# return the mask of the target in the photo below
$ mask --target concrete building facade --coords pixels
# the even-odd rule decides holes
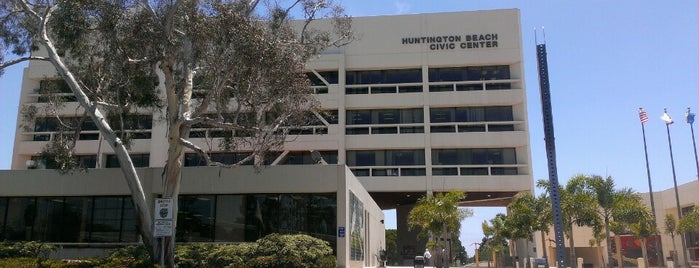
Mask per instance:
[[[346,46],[328,49],[307,64],[308,75],[324,111],[321,123],[301,129],[275,156],[272,165],[316,164],[317,151],[326,163],[347,166],[381,209],[397,209],[399,232],[407,234],[406,217],[418,198],[433,193],[460,189],[468,194],[462,206],[504,206],[519,192],[532,191],[533,186],[525,88],[520,13],[515,9],[480,11],[353,18],[353,27],[357,39]],[[134,138],[131,153],[137,167],[162,168],[167,154],[166,128],[157,115],[145,113],[132,117]],[[46,142],[56,136],[57,125],[50,117],[27,121],[20,114],[16,133],[12,169],[47,168],[38,156]],[[88,168],[115,168],[114,154],[106,144],[101,144],[98,131],[92,126],[86,125],[75,149],[81,163]],[[31,62],[24,74],[20,104],[43,105],[41,92],[55,73],[50,65],[44,62]],[[398,244],[406,260],[422,253],[422,244],[413,235],[400,235]],[[215,129],[194,129],[190,138],[195,144],[205,145],[207,140],[199,137],[215,137]],[[57,93],[68,102],[58,113],[77,117],[77,103],[73,102],[69,93]],[[194,153],[186,153],[184,166],[199,166],[201,162]],[[213,151],[211,155],[217,159],[237,159],[241,154]]]

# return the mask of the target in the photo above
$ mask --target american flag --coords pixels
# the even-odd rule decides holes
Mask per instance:
[[[639,108],[639,117],[642,124],[648,122],[649,120],[647,114],[643,108]]]

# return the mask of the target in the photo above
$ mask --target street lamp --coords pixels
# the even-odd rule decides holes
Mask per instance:
[[[689,106],[685,115],[686,122],[690,125],[690,129],[692,138],[695,160],[697,171],[697,179],[699,179],[699,157],[698,159],[696,145],[694,133],[693,126],[695,114],[690,112],[692,111],[691,110]]]

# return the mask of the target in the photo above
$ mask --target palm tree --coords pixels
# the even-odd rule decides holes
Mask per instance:
[[[665,233],[670,235],[671,237],[672,242],[673,246],[673,251],[676,253],[671,257],[673,258],[673,262],[677,263],[676,256],[677,258],[677,249],[676,244],[675,235],[681,235],[681,232],[679,232],[677,226],[677,222],[675,218],[672,214],[666,214],[664,222],[665,222]]]
[[[507,241],[510,237],[510,230],[508,230],[505,223],[507,215],[498,212],[494,218],[490,220],[490,225],[485,220],[482,224],[482,230],[485,237],[482,245],[489,249],[493,257],[493,259],[496,268],[503,266],[502,258],[496,258],[507,248]]]
[[[560,189],[561,210],[564,227],[564,233],[569,240],[570,244],[570,248],[569,265],[574,268],[577,257],[576,258],[575,244],[573,232],[573,226],[593,226],[594,223],[597,222],[599,217],[597,213],[596,206],[592,205],[596,203],[594,197],[587,184],[590,180],[590,177],[583,175],[576,175],[567,182],[565,186]],[[538,185],[549,192],[550,188],[548,181],[539,180]]]
[[[441,246],[439,247],[445,250],[447,241],[447,234],[452,233],[458,235],[462,220],[474,214],[472,210],[458,207],[458,203],[466,197],[465,193],[460,191],[451,191],[447,193],[438,193],[434,195],[427,195],[419,199],[414,207],[409,213],[407,222],[409,230],[416,228],[420,228],[420,235],[423,237],[430,237],[435,240],[431,244]],[[439,245],[439,241],[441,237],[444,243]]]
[[[598,208],[597,212],[599,217],[603,220],[604,226],[608,260],[607,265],[612,258],[610,235],[610,225],[614,218],[618,206],[625,202],[640,202],[640,196],[632,190],[627,188],[616,190],[614,181],[611,177],[603,178],[598,175],[593,175],[587,178],[586,186],[593,195]],[[620,255],[619,266],[623,267],[623,259]],[[617,250],[620,254],[620,249],[618,246]],[[616,214],[620,216],[622,214],[618,213]]]
[[[508,212],[505,222],[505,224],[511,232],[511,239],[525,239],[527,250],[529,247],[529,242],[536,231],[542,231],[542,241],[546,241],[543,238],[543,232],[548,230],[550,223],[550,205],[548,205],[548,199],[543,195],[538,198],[527,192],[516,195],[513,201],[507,206]],[[529,254],[529,250],[526,251],[525,267],[528,267],[529,263],[527,260],[530,258]]]
[[[631,234],[637,239],[641,239],[642,255],[645,263],[645,267],[649,267],[648,262],[647,248],[646,246],[647,238],[653,235],[657,232],[652,213],[649,208],[640,202],[640,196],[637,195],[638,199],[637,200],[631,199],[621,201],[616,205],[615,212],[615,222],[617,222],[621,225],[625,225],[626,231]],[[617,248],[621,247],[617,244]]]

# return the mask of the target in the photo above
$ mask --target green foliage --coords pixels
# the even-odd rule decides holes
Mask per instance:
[[[677,229],[682,233],[687,232],[695,232],[699,231],[699,207],[695,206],[692,210],[687,213],[685,213],[681,219],[679,221]]]
[[[106,257],[98,261],[95,267],[105,268],[112,267],[144,268],[151,268],[155,266],[155,264],[151,262],[151,259],[147,249],[142,245],[137,246],[128,246],[114,250]]]
[[[398,248],[397,241],[397,237],[398,233],[396,229],[386,229],[385,232],[385,241],[387,257],[387,264],[398,265],[402,261],[402,257]]]
[[[442,237],[445,231],[458,234],[461,225],[461,221],[474,213],[468,209],[460,209],[457,203],[465,198],[465,193],[460,191],[452,191],[447,193],[438,193],[420,198],[414,208],[409,212],[408,219],[408,225],[409,229],[419,228],[421,236],[426,237],[430,232],[435,239]]]
[[[212,268],[225,267],[255,268],[298,267],[309,267],[331,268],[336,266],[336,258],[327,242],[307,235],[289,235],[271,234],[253,243],[245,243],[229,245],[225,244],[203,244],[195,243],[177,247],[175,259],[179,268],[185,268],[208,267]]]
[[[47,258],[49,253],[56,250],[55,246],[46,244],[39,242],[35,241],[21,242],[12,242],[4,241],[0,246],[0,258],[28,257],[35,258]]]
[[[327,242],[307,235],[289,235],[271,234],[257,241],[257,248],[254,255],[256,256],[249,261],[248,266],[252,268],[279,267],[335,267],[335,262],[330,266],[322,266],[330,264],[328,257],[333,256],[332,251]]]

